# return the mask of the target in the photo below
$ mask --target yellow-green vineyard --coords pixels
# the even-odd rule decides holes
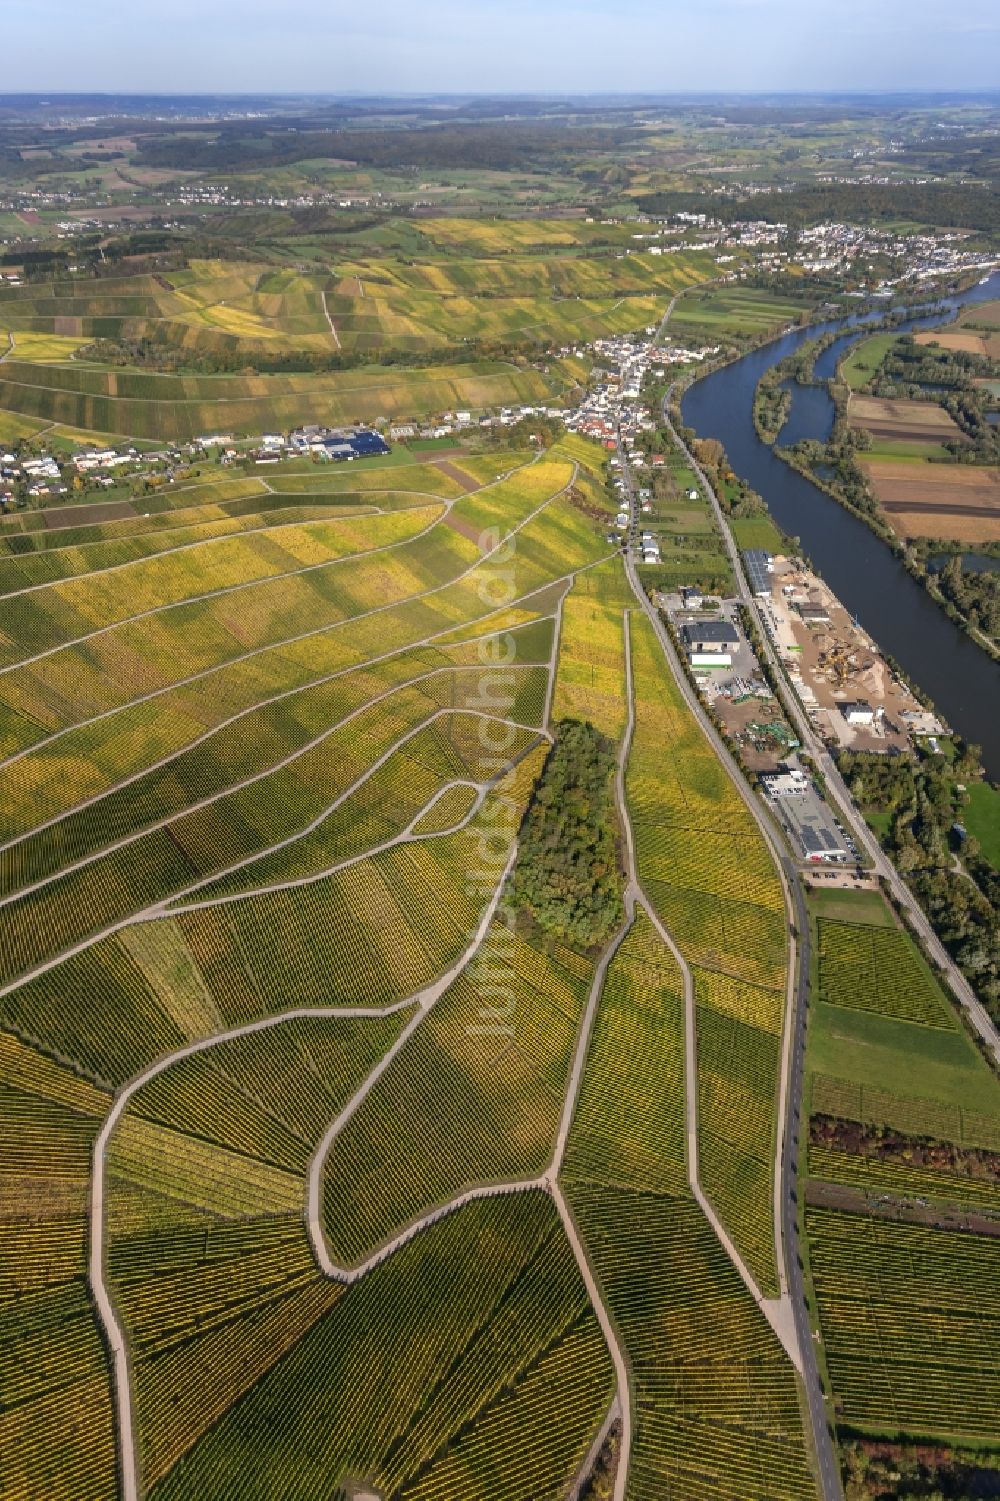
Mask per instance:
[[[707,798],[751,859],[754,838],[712,777],[712,753],[671,693],[672,680],[598,520],[605,484],[599,452],[575,440],[542,456],[467,454],[460,484],[431,460],[341,477],[323,492],[291,473],[281,496],[252,480],[174,494],[158,512],[48,534],[10,529],[3,597],[4,808],[0,839],[0,1103],[6,1143],[0,1323],[19,1372],[0,1409],[0,1440],[17,1448],[11,1496],[113,1501],[127,1465],[142,1498],[230,1495],[249,1446],[268,1496],[342,1495],[363,1481],[387,1498],[561,1497],[570,1491],[620,1399],[619,1360],[636,1382],[629,1497],[691,1493],[693,1443],[712,1495],[806,1497],[814,1493],[793,1367],[687,1187],[682,1009],[677,967],[642,910],[598,991],[598,952],[560,942],[501,902],[518,831],[562,719],[590,719],[620,753],[627,726],[626,641],[639,694],[627,784],[641,852],[650,850],[648,778],[661,776],[649,736],[665,703],[688,748],[674,766],[682,799]],[[702,1177],[756,1275],[770,1276],[768,1167],[748,1185],[745,1223],[726,1203],[709,1155],[753,1052],[745,1034],[775,1037],[783,950],[777,937],[736,959],[697,948]],[[115,1332],[130,1355],[126,1408],[106,1353]],[[689,1272],[702,1328],[692,1343],[689,1304],[668,1289]],[[712,863],[697,860],[685,880],[716,889]],[[670,1221],[670,1267],[647,1237]],[[735,1382],[745,1395],[720,1425],[714,1415]],[[641,872],[672,924],[656,870]],[[761,911],[775,902],[759,859]],[[635,1294],[644,1260],[654,1280]]]
[[[426,258],[403,261],[380,256],[368,263],[347,261],[326,273],[197,259],[168,274],[73,279],[0,288],[0,332],[9,344],[0,369],[0,420],[5,438],[45,429],[177,442],[208,432],[258,433],[313,422],[331,424],[558,400],[577,383],[586,366],[573,360],[538,370],[525,361],[537,347],[582,345],[610,333],[630,333],[659,320],[664,299],[711,276],[714,264],[708,254],[688,251],[657,260],[645,254],[618,259],[605,249],[584,257],[553,246],[550,255],[491,255],[457,258],[440,245],[432,223],[427,225]],[[152,370],[137,369],[127,357],[109,364],[108,355],[140,347],[157,352]],[[384,350],[412,365],[350,367],[356,357],[378,356]],[[165,366],[241,371],[237,373],[186,374],[155,369]],[[497,355],[498,350],[519,352],[519,364]]]

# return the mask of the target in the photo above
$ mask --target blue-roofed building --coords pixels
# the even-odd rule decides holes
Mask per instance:
[[[338,461],[347,461],[362,457],[386,455],[390,452],[389,446],[381,435],[371,430],[360,430],[353,432],[342,432],[331,435],[322,439],[322,447],[329,458]]]
[[[369,430],[362,430],[347,439],[353,449],[356,456],[361,457],[389,454],[389,446],[379,433]]]

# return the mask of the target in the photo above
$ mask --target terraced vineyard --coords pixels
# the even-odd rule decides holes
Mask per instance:
[[[562,500],[573,462],[481,454],[461,483],[430,463],[385,471],[391,492],[363,483],[348,509],[304,484],[281,497],[253,481],[179,491],[160,512],[48,533],[8,532],[3,619],[6,785],[0,858],[0,1048],[5,1149],[3,1329],[22,1376],[5,1386],[0,1437],[18,1450],[10,1495],[111,1498],[130,1462],[144,1494],[226,1494],[233,1485],[216,1448],[227,1421],[250,1400],[334,1403],[341,1416],[313,1461],[325,1487],[377,1466],[395,1494],[480,1495],[496,1444],[523,1457],[511,1483],[566,1487],[581,1465],[614,1391],[610,1359],[563,1227],[544,1195],[468,1207],[351,1289],[325,1274],[304,1223],[313,1158],[332,1119],[367,1088],[424,1014],[406,998],[447,988],[413,1045],[447,1051],[490,981],[459,972],[480,941],[542,759],[555,646],[554,611],[575,570],[603,556],[598,528]],[[571,1049],[590,962],[522,945],[520,983],[537,1008],[522,1069],[536,1080],[539,1143],[559,1113],[554,1060]],[[358,1402],[386,1311],[402,1297],[411,1323],[390,1319],[399,1348],[396,1418],[362,1458]],[[408,1162],[400,1180],[420,1208],[452,1190],[463,1160],[477,1182],[484,1172],[455,1103],[450,1147],[456,1158]],[[93,1306],[107,1275],[107,1329],[130,1349],[129,1384],[115,1384]],[[514,1060],[481,1080],[500,1111],[516,1089]],[[429,1076],[414,1068],[406,1087],[442,1089],[433,1057]],[[346,1355],[340,1392],[328,1378],[331,1349]],[[519,540],[512,566],[496,544],[513,531]],[[450,1316],[433,1299],[446,1267]],[[415,1145],[394,1129],[402,1163]],[[483,1247],[492,1242],[494,1274],[484,1275]],[[464,1273],[471,1225],[478,1250]]]
[[[502,341],[530,347],[635,330],[658,318],[664,296],[703,279],[714,263],[707,254],[694,252],[659,261],[640,255],[623,262],[566,256],[460,260],[423,265],[380,257],[373,266],[344,264],[335,275],[198,259],[166,276],[137,275],[0,287],[0,329],[15,342],[0,371],[0,415],[26,433],[52,423],[66,431],[178,442],[210,430],[259,433],[304,422],[340,422],[543,401],[565,389],[565,380],[500,360],[421,365],[419,359],[453,349],[465,360],[470,341],[487,349]],[[411,354],[415,368],[373,371],[363,366],[310,374],[178,375],[99,363],[108,348],[138,341],[181,363],[230,358],[229,369],[296,355],[301,362],[391,348]]]
[[[972,1443],[992,1440],[1000,1396],[1000,1378],[994,1357],[1000,1332],[997,1328],[997,1287],[1000,1274],[1000,1242],[989,1236],[965,1236],[921,1226],[862,1220],[857,1216],[810,1209],[807,1214],[811,1261],[831,1380],[842,1422],[861,1429],[923,1437],[958,1438]]]
[[[627,1497],[730,1496],[766,1499],[812,1497],[814,1492],[794,1373],[779,1343],[687,1188],[684,1137],[683,1012],[679,969],[643,910],[610,966],[564,1166],[567,1196],[627,1351],[634,1387],[634,1441]]]
[[[772,1200],[780,1044],[784,1006],[786,950],[784,898],[773,858],[751,815],[684,701],[651,626],[643,617],[634,623],[632,667],[636,693],[634,751],[628,778],[628,798],[634,825],[639,876],[658,914],[694,971],[697,1024],[699,1148],[703,1186],[764,1291],[777,1292]]]
[[[869,1009],[881,1015],[936,1028],[952,1029],[958,1025],[938,986],[906,936],[896,929],[820,920],[819,929],[820,996],[830,1004]]]
[[[382,1497],[517,1501],[569,1495],[599,1435],[629,1407],[627,1370],[635,1384],[634,1454],[620,1474],[629,1496],[813,1494],[793,1366],[732,1252],[692,1193],[686,1164],[688,1003],[697,1007],[699,1162],[706,1189],[765,1291],[771,1270],[769,1107],[782,1014],[781,904],[755,831],[679,702],[664,657],[637,617],[621,565],[604,544],[605,483],[600,451],[575,438],[530,461],[516,451],[362,469],[355,480],[289,471],[280,490],[243,479],[167,492],[149,513],[0,537],[0,706],[5,796],[0,822],[0,1119],[12,1144],[1,1228],[0,1324],[22,1374],[3,1388],[0,1440],[17,1446],[14,1498],[223,1498],[242,1485],[248,1445],[268,1496],[344,1495],[365,1484]],[[604,975],[605,950],[569,947],[504,899],[521,826],[562,720],[588,719],[625,755],[629,632],[639,702],[628,773],[642,873],[692,966],[694,994],[649,914],[640,909]],[[726,914],[719,946],[695,942],[685,899]],[[724,848],[744,866],[739,897],[720,858]],[[704,836],[700,855],[686,850],[692,807]],[[765,1123],[755,1136],[739,1119],[752,1108]]]

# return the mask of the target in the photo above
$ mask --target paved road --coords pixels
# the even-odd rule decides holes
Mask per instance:
[[[625,565],[634,591],[652,622],[681,691],[769,845],[781,878],[790,917],[795,913],[795,930],[790,936],[789,983],[783,1039],[781,1082],[776,1149],[774,1197],[775,1239],[782,1295],[779,1300],[763,1300],[758,1289],[756,1297],[801,1375],[809,1404],[813,1443],[823,1501],[843,1501],[840,1476],[825,1407],[810,1327],[798,1254],[795,1183],[804,1058],[805,1013],[809,973],[808,928],[801,923],[804,905],[798,876],[767,816],[757,803],[722,742],[675,656],[673,645],[639,581],[631,551]],[[635,502],[634,485],[623,446],[619,444],[619,455],[634,514]],[[697,1153],[697,1126],[688,1117],[689,1155]],[[707,1211],[719,1234],[726,1235],[709,1204]],[[672,941],[668,940],[683,967],[687,968]],[[688,1070],[696,1070],[696,1059],[689,1059]],[[687,1030],[693,1034],[695,1019],[693,1014]],[[693,1049],[693,1036],[688,1036],[688,1050]],[[705,1199],[698,1184],[699,1204]]]
[[[783,856],[790,888],[793,893],[799,939],[798,997],[795,1009],[787,1108],[786,1138],[789,1144],[781,1167],[781,1191],[784,1208],[788,1281],[800,1347],[805,1353],[802,1371],[809,1408],[823,1501],[839,1501],[843,1494],[835,1446],[823,1392],[807,1306],[799,1231],[797,1192],[802,1092],[804,1083],[810,971],[810,931],[803,890],[791,860]]]
[[[697,476],[711,505],[726,546],[742,601],[757,624],[764,651],[780,681],[786,685],[789,707],[802,743],[820,770],[831,793],[851,813],[855,830],[874,866],[935,964],[939,967],[973,1027],[998,1064],[1000,1060],[1000,1034],[974,992],[937,937],[926,916],[861,815],[832,757],[803,709],[789,681],[743,572],[737,547],[717,496],[702,469],[675,429],[669,414],[669,403],[675,386],[671,386],[664,401],[663,414],[666,425]]]

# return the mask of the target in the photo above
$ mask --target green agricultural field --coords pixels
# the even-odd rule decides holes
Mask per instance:
[[[720,336],[731,334],[758,335],[772,331],[776,333],[790,324],[796,324],[809,311],[810,302],[777,297],[765,292],[742,287],[712,288],[695,290],[680,298],[671,316],[670,325],[681,338],[689,328]]]
[[[948,1443],[986,1441],[992,1426],[992,1370],[984,1366],[981,1353],[990,1340],[993,1240],[969,1217],[1000,1210],[1000,1195],[989,1155],[1000,1149],[1000,1083],[961,1025],[954,1007],[879,894],[823,892],[810,897],[815,953],[806,1083],[808,1145],[801,1171],[806,1254],[829,1391],[838,1423],[847,1431]]]
[[[890,350],[896,342],[898,335],[891,333],[881,333],[861,340],[852,347],[840,366],[840,376],[851,390],[860,390],[871,382]]]
[[[784,546],[782,534],[775,524],[767,517],[755,517],[751,518],[736,518],[729,523],[738,546],[741,550],[762,549],[775,554],[781,554]]]
[[[996,869],[1000,869],[1000,791],[987,782],[978,782],[968,786],[969,806],[964,815],[969,832],[977,839],[984,857],[992,863]]]

